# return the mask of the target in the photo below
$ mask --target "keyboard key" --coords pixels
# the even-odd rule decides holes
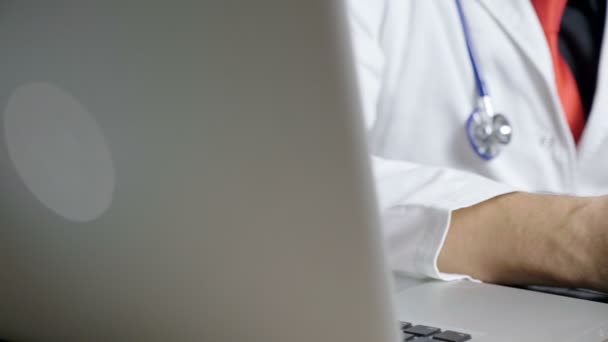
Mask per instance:
[[[412,324],[408,322],[400,322],[401,331],[402,330],[404,330],[412,326]]]
[[[414,339],[416,336],[417,335],[407,334],[403,334],[403,338],[402,341],[409,341],[414,340]]]
[[[418,325],[402,330],[406,333],[412,334],[420,337],[424,337],[432,335],[440,332],[442,331],[438,328],[420,325]]]
[[[471,336],[467,334],[451,331],[445,331],[437,335],[433,336],[433,339],[441,341],[450,342],[463,342],[471,340]]]

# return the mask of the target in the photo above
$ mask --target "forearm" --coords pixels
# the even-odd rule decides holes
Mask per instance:
[[[593,201],[589,198],[519,193],[512,193],[492,199],[471,207],[455,211],[452,216],[450,230],[438,260],[438,265],[441,272],[467,274],[484,281],[507,284],[543,284],[547,285],[596,287],[588,277],[594,265],[587,250],[590,246],[592,235],[588,231],[587,217],[586,212]]]

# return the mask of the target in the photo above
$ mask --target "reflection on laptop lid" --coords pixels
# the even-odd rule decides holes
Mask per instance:
[[[398,340],[397,322],[392,310],[355,93],[342,8],[335,2],[183,2],[179,3],[55,1],[51,2],[5,1],[0,4],[0,36],[5,52],[0,55],[0,217],[0,338],[18,341],[260,341],[272,342],[355,341],[391,342]]]

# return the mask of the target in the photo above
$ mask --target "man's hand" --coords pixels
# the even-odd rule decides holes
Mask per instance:
[[[438,262],[441,272],[467,274],[486,282],[519,285],[543,285],[573,287],[583,287],[608,292],[608,197],[581,197],[512,193],[492,199],[471,207],[458,210],[453,213],[449,232]]]

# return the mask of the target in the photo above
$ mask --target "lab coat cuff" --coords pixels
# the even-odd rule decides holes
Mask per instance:
[[[449,229],[453,210],[449,212],[443,225],[444,229],[436,229],[436,236],[432,237],[429,243],[431,248],[424,250],[419,250],[422,256],[423,262],[421,267],[425,268],[422,272],[431,278],[445,281],[468,280],[476,282],[480,281],[468,275],[440,272],[438,265],[438,258],[445,242]]]
[[[446,281],[461,280],[480,281],[468,275],[464,274],[456,274],[440,272],[438,265],[438,259],[446,239],[449,232],[452,215],[455,210],[471,206],[498,196],[516,191],[513,187],[497,183],[494,186],[487,188],[483,191],[471,192],[451,201],[441,202],[437,203],[437,211],[442,214],[435,215],[435,221],[427,228],[423,243],[420,244],[418,250],[418,258],[421,262],[419,265],[421,273],[432,278]]]

